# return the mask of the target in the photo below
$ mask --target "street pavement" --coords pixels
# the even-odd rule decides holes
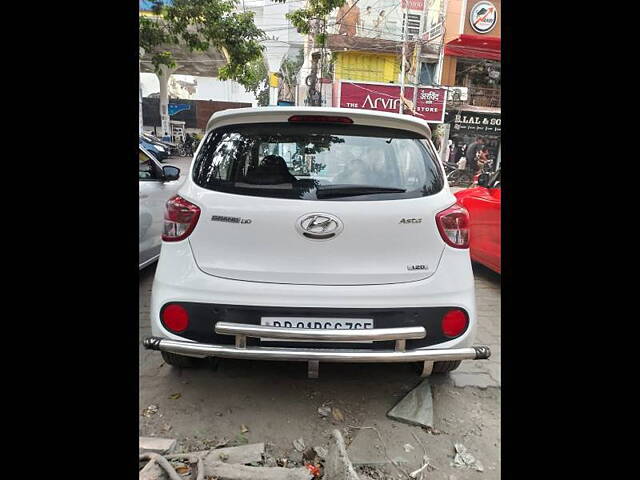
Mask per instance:
[[[241,443],[267,442],[267,453],[278,458],[287,457],[294,464],[301,461],[301,454],[293,448],[293,441],[302,437],[306,445],[328,447],[331,429],[340,428],[349,447],[349,454],[353,462],[385,463],[385,451],[409,472],[420,467],[425,450],[435,468],[426,478],[447,480],[500,479],[500,323],[500,276],[479,265],[474,265],[478,319],[476,343],[490,345],[492,357],[484,361],[465,361],[454,373],[430,377],[433,394],[435,432],[431,432],[388,419],[385,414],[407,393],[422,381],[411,364],[320,364],[319,379],[307,379],[305,362],[260,362],[224,359],[199,369],[175,369],[163,363],[159,352],[145,350],[140,343],[139,360],[140,435],[178,439],[178,451],[192,451],[210,447],[221,441]],[[151,334],[149,324],[150,296],[155,268],[154,264],[139,273],[139,341]],[[454,443],[462,443],[482,464],[482,472],[453,467]],[[169,159],[165,164],[178,166],[183,174],[187,173],[191,159]],[[323,405],[339,409],[342,415],[321,417],[316,410]],[[388,464],[380,468],[389,475],[380,478],[398,478],[399,471]],[[158,406],[158,412],[148,417],[141,413],[151,404]]]

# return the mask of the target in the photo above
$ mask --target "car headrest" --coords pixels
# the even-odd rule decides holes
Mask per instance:
[[[281,157],[277,155],[267,155],[269,156],[265,156],[261,164],[262,166],[269,167],[287,168],[285,160]]]
[[[282,157],[275,155],[269,155],[264,157],[260,165],[249,173],[247,175],[247,182],[255,184],[270,184],[291,183],[295,181],[295,178],[289,171],[285,161]]]

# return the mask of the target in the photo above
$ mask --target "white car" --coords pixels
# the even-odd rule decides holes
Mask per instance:
[[[139,270],[158,260],[162,243],[161,239],[166,201],[176,193],[179,185],[177,181],[180,172],[178,168],[173,166],[163,166],[148,152],[143,148],[139,146]]]
[[[167,202],[163,235],[163,246],[152,287],[151,316],[152,337],[144,339],[144,347],[161,351],[166,363],[179,367],[194,365],[194,358],[221,357],[308,362],[309,376],[317,377],[319,362],[420,362],[424,375],[453,370],[465,359],[485,359],[491,354],[487,346],[473,346],[476,321],[474,282],[468,247],[468,215],[450,192],[426,123],[411,116],[352,109],[305,107],[238,108],[213,114],[195,156],[189,174],[174,198]]]

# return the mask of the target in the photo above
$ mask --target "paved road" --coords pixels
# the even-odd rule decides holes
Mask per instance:
[[[301,460],[301,454],[293,450],[292,441],[302,437],[307,445],[328,445],[328,435],[333,428],[341,428],[348,443],[352,460],[384,461],[383,448],[410,471],[421,466],[422,448],[414,435],[420,439],[436,469],[428,475],[431,480],[500,479],[500,277],[480,266],[474,266],[479,320],[477,342],[490,345],[493,354],[489,361],[468,361],[450,375],[432,377],[435,428],[442,433],[436,435],[386,418],[386,412],[421,381],[410,365],[374,364],[367,365],[321,364],[319,380],[306,379],[306,363],[257,362],[223,359],[217,365],[195,370],[174,369],[163,362],[159,352],[146,351],[140,345],[140,412],[151,404],[159,406],[158,413],[149,417],[140,416],[140,435],[178,438],[180,450],[202,449],[221,440],[242,441],[242,424],[250,430],[243,435],[250,442],[267,442],[268,453],[279,458],[285,456],[295,462]],[[140,338],[150,335],[149,318],[150,293],[155,269],[154,265],[140,272],[139,291],[139,312]],[[481,461],[484,471],[464,470],[450,466],[454,454],[453,443],[462,443]],[[345,421],[322,418],[316,412],[322,404],[339,408],[345,416]],[[188,161],[171,159],[167,164],[175,164],[186,172]],[[383,446],[374,431],[354,427],[376,427],[385,441]],[[397,478],[392,466],[383,467]],[[406,453],[405,444],[409,444],[415,449]]]

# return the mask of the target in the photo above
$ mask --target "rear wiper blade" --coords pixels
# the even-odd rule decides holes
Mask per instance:
[[[402,193],[406,192],[406,189],[388,187],[384,187],[361,185],[325,185],[317,187],[316,194],[317,198],[326,198],[348,196],[353,196],[374,194],[383,193]]]

